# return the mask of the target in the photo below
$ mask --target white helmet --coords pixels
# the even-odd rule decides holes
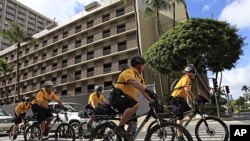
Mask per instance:
[[[95,86],[94,90],[97,91],[102,91],[103,89],[103,87],[101,86],[97,86],[99,85]]]
[[[53,86],[53,82],[51,81],[46,81],[44,84],[44,86]]]

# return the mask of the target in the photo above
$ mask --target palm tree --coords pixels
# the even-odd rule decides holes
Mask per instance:
[[[148,16],[153,16],[154,14],[156,15],[157,27],[158,33],[160,37],[163,33],[160,20],[160,11],[166,10],[170,10],[170,6],[171,6],[169,2],[170,1],[164,0],[144,0],[147,6],[145,10],[145,14],[146,18]]]
[[[20,94],[19,81],[20,83],[19,68],[19,51],[22,42],[32,41],[33,38],[32,37],[27,35],[24,29],[18,24],[14,22],[9,24],[9,28],[7,29],[0,30],[0,34],[4,36],[13,44],[17,44],[16,55],[17,53],[16,66],[16,78],[15,93],[17,90],[18,100],[19,102],[21,99]]]
[[[7,88],[6,84],[7,78],[6,77],[7,73],[11,72],[13,69],[13,65],[8,63],[5,59],[1,58],[0,59],[0,73],[3,73],[4,78],[3,76],[5,91],[6,98],[5,103],[8,104],[9,102],[9,97]]]
[[[250,88],[245,85],[243,85],[241,89],[241,91],[245,91],[245,97],[248,101],[249,97],[248,95],[249,89]]]
[[[189,14],[188,16],[187,8],[185,0],[166,0],[169,1],[171,4],[172,2],[173,14],[173,27],[175,27],[175,18],[176,20],[175,14],[176,16],[175,11],[176,11],[175,8],[176,3],[180,2],[183,3],[184,6],[187,19],[189,19]]]

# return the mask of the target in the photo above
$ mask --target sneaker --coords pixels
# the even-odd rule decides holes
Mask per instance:
[[[186,141],[183,136],[178,136],[180,137],[176,137],[176,141]]]
[[[126,138],[127,136],[128,138],[128,133],[124,130],[125,129],[119,126],[114,129],[115,133],[122,137]]]

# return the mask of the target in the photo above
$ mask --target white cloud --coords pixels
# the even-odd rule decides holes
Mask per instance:
[[[249,14],[250,0],[234,0],[226,6],[222,11],[219,17],[220,20],[225,20],[230,23],[234,25],[237,25],[238,28],[250,28],[250,16],[247,14]]]
[[[209,10],[211,6],[209,5],[205,5],[202,10],[202,12],[205,12]]]
[[[213,1],[208,1],[209,3],[203,6],[202,11],[202,12],[206,12],[210,10],[213,5],[216,4],[216,0],[211,0]]]
[[[222,86],[224,85],[228,85],[230,89],[230,91],[234,99],[240,97],[238,96],[242,96],[243,92],[241,90],[242,86],[245,85],[250,86],[250,59],[248,65],[241,67],[235,68],[229,71],[224,71],[223,74]]]
[[[56,21],[59,22],[63,20],[67,19],[72,16],[76,14],[77,14],[76,8],[79,9],[79,3],[83,5],[83,6],[90,3],[91,2],[96,1],[94,0],[16,0],[23,4],[44,15],[52,19],[56,18]],[[99,2],[102,0],[96,0],[99,1]]]

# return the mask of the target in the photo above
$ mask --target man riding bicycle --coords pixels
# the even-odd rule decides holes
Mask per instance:
[[[128,136],[127,132],[123,128],[126,123],[130,124],[129,125],[128,129],[129,131],[132,127],[134,123],[135,125],[137,121],[136,119],[133,121],[128,123],[129,119],[134,116],[136,115],[136,111],[137,111],[139,107],[139,103],[136,99],[138,91],[139,90],[148,101],[151,101],[151,97],[148,95],[156,95],[152,91],[146,88],[145,85],[144,80],[141,74],[144,68],[145,60],[143,57],[139,56],[134,56],[131,60],[130,64],[131,66],[120,73],[118,77],[117,81],[114,87],[122,91],[122,93],[118,94],[114,94],[113,99],[111,95],[110,100],[110,104],[115,108],[121,113],[122,113],[122,116],[119,123],[117,129],[116,127],[115,132],[119,135],[123,137],[127,137]]]
[[[182,126],[183,124],[183,120],[185,116],[187,116],[188,115],[184,115],[183,116],[184,112],[190,111],[191,109],[187,102],[187,101],[192,102],[194,102],[196,99],[196,97],[191,90],[192,82],[193,79],[195,79],[196,71],[196,69],[191,65],[187,66],[184,71],[186,72],[185,73],[180,79],[177,83],[171,95],[174,99],[175,103],[175,105],[179,105],[180,107],[180,112],[181,112],[178,118],[178,119],[177,123]],[[182,135],[178,131],[178,136],[177,140],[179,141],[183,141],[184,139]]]
[[[40,128],[43,138],[45,138],[48,136],[49,126],[51,121],[53,117],[51,109],[49,109],[48,104],[49,101],[53,100],[57,102],[62,108],[67,109],[63,104],[59,97],[57,95],[52,89],[53,87],[53,83],[50,81],[46,81],[44,84],[45,88],[38,90],[38,91],[33,101],[32,102],[32,110],[35,115],[36,113],[36,117],[38,121],[40,124]]]
[[[30,97],[25,97],[23,100],[23,102],[20,102],[16,107],[14,111],[15,115],[15,119],[14,120],[15,124],[13,128],[13,139],[14,141],[17,137],[17,133],[16,132],[19,127],[19,125],[22,121],[25,118],[26,114],[31,107],[31,103],[30,105],[31,100]]]
[[[102,93],[103,89],[103,87],[101,86],[95,86],[94,90],[95,92],[91,94],[90,95],[88,101],[88,103],[87,108],[92,110],[94,113],[92,114],[99,114],[95,112],[99,111],[98,110],[98,107],[102,104],[106,105],[107,103],[108,105],[107,101]],[[91,118],[88,123],[88,125],[90,128],[92,124],[95,119],[93,118],[95,117],[91,117]]]

